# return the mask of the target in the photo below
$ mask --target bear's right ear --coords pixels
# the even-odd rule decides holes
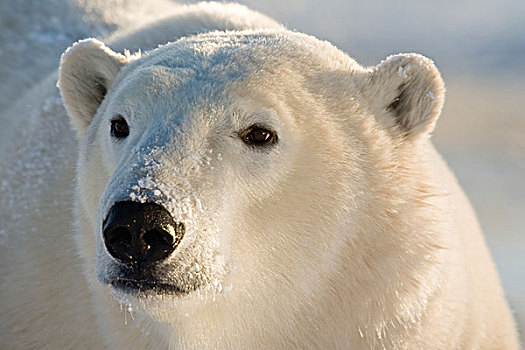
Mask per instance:
[[[77,132],[82,135],[94,116],[114,78],[120,70],[129,60],[126,56],[114,52],[97,39],[86,39],[77,42],[66,50],[62,55],[60,64],[58,84],[65,107]]]

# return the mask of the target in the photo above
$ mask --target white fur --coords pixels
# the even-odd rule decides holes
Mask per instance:
[[[65,130],[64,112],[53,99],[41,109],[40,121],[15,136],[36,135],[19,149],[28,151],[20,162],[15,155],[4,157],[2,193],[8,192],[1,217],[16,221],[7,225],[6,265],[2,290],[2,333],[8,348],[110,348],[237,349],[339,348],[362,349],[518,349],[516,331],[493,265],[470,205],[429,139],[443,103],[445,87],[432,61],[415,54],[392,56],[374,68],[364,68],[330,44],[305,35],[284,30],[270,20],[239,6],[212,4],[186,8],[192,15],[130,34],[127,39],[115,33],[115,43],[132,42],[135,37],[147,48],[165,36],[178,37],[168,29],[193,25],[203,15],[207,24],[200,35],[190,36],[139,55],[117,54],[95,38],[75,44],[62,58],[59,75],[60,90],[80,143],[76,179],[71,165],[73,136]],[[118,273],[101,240],[101,222],[115,201],[130,200],[153,201],[166,207],[177,221],[186,223],[187,234],[165,265],[166,279],[182,288],[199,287],[183,296],[144,294],[136,297],[104,285]],[[253,149],[242,142],[237,134],[254,124],[263,124],[278,133],[278,143],[265,149]],[[125,140],[116,141],[109,135],[110,120],[117,114],[125,116],[131,132]],[[29,171],[43,184],[32,188],[23,177]],[[102,75],[107,93],[104,97],[92,82]],[[232,29],[223,24],[226,17],[239,18]],[[274,27],[241,31],[207,31],[258,27]],[[26,167],[36,157],[36,172]],[[74,180],[77,188],[73,199],[70,193]]]

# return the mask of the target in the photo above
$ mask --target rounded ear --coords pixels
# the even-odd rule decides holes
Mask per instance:
[[[439,117],[444,101],[445,88],[440,74],[432,60],[417,54],[399,54],[390,56],[370,71],[366,76],[362,89],[362,95],[369,99],[369,103],[379,108],[374,110],[379,122],[393,133],[407,138],[432,132]]]
[[[103,100],[114,78],[120,70],[129,60],[126,56],[114,52],[97,39],[86,39],[77,42],[66,50],[62,55],[59,70],[58,86],[60,90],[64,104],[74,126],[78,133],[82,134],[89,124]]]

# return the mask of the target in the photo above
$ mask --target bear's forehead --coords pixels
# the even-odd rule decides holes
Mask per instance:
[[[361,68],[358,64],[348,56],[329,43],[304,34],[280,30],[262,30],[256,31],[251,30],[238,32],[212,32],[184,38],[172,43],[167,44],[149,52],[136,61],[129,65],[123,73],[127,75],[136,70],[144,70],[150,67],[163,67],[173,69],[192,70],[196,74],[204,77],[212,75],[215,79],[234,80],[265,72],[279,72],[278,68],[287,67],[281,71],[290,70],[301,72],[310,71],[349,70]]]

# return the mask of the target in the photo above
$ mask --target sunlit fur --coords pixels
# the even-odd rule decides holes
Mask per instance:
[[[391,56],[374,68],[364,68],[329,43],[280,28],[206,33],[188,37],[141,54],[118,54],[96,39],[83,40],[70,48],[62,58],[59,74],[59,87],[80,143],[76,176],[74,236],[84,274],[70,277],[71,286],[85,278],[92,303],[86,303],[86,325],[96,324],[97,330],[84,340],[88,348],[96,348],[99,341],[109,348],[236,349],[348,348],[353,349],[518,349],[515,329],[494,268],[473,213],[457,182],[428,139],[444,101],[444,85],[432,61],[415,54]],[[108,254],[101,239],[101,224],[110,207],[120,200],[151,201],[165,206],[177,221],[184,222],[188,232],[177,249],[156,272],[185,291],[182,295],[159,294],[148,290],[137,296],[107,285],[119,275],[116,263]],[[255,124],[266,125],[278,134],[278,142],[267,147],[254,148],[241,141],[239,133]],[[116,113],[125,117],[131,129],[128,137],[119,141],[111,137],[110,120]],[[93,96],[83,91],[98,77],[104,76],[108,91],[100,105],[93,109]],[[71,332],[65,319],[52,319],[62,331]],[[55,335],[42,332],[42,342]],[[82,310],[68,316],[84,318]]]

